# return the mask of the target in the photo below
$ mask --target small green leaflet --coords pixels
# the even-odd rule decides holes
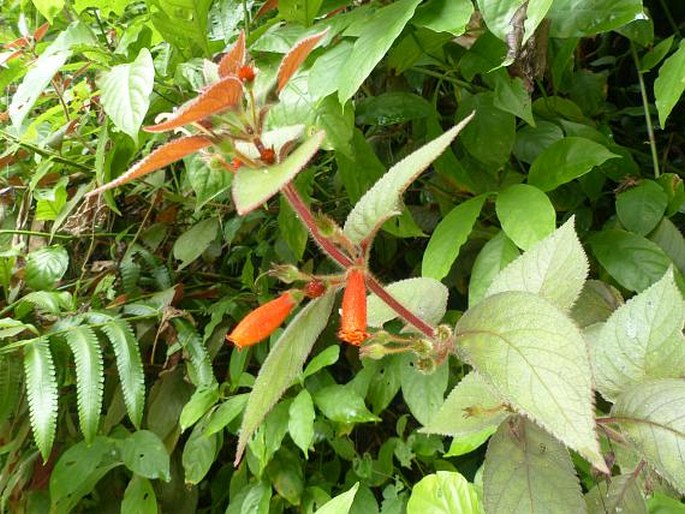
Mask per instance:
[[[63,9],[65,4],[65,0],[32,0],[32,2],[36,8],[46,19],[51,26],[52,26],[54,17]]]
[[[654,84],[654,89],[655,101],[659,117],[659,121],[662,129],[664,128],[668,117],[685,90],[685,41],[681,41],[677,51],[668,58],[662,65],[659,70],[659,74]]]
[[[520,249],[527,250],[535,243],[552,233],[556,226],[556,212],[547,195],[535,187],[525,184],[517,184],[508,187],[498,194],[496,202],[496,212],[504,232]]]

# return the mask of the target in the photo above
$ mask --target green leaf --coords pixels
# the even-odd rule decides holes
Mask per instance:
[[[423,425],[430,424],[431,420],[435,417],[444,401],[444,395],[448,384],[449,374],[449,367],[446,362],[439,366],[430,374],[421,373],[411,362],[407,362],[401,369],[401,387],[403,397],[412,415]]]
[[[193,55],[203,52],[208,58],[211,54],[207,39],[208,32],[209,12],[212,0],[145,0],[154,26],[163,37],[165,41],[173,45],[186,60]]]
[[[481,195],[466,201],[453,208],[438,224],[430,238],[422,259],[422,276],[442,280],[449,272],[459,253],[460,249],[467,240],[480,213],[486,197]]]
[[[129,4],[128,0],[74,0],[74,9],[79,13],[91,7],[94,7],[98,9],[106,16],[113,12],[117,16],[121,16]]]
[[[199,483],[204,479],[215,460],[220,447],[220,439],[217,433],[209,435],[205,432],[207,423],[204,419],[194,427],[189,437],[184,446],[182,456],[182,463],[185,474],[185,483],[188,485],[195,485]]]
[[[317,391],[314,395],[314,401],[316,405],[327,418],[335,422],[347,424],[371,422],[380,421],[380,419],[369,411],[366,407],[364,400],[352,387],[338,384],[334,384]]]
[[[419,277],[402,280],[388,285],[384,287],[389,294],[400,302],[410,311],[429,323],[438,324],[447,310],[448,289],[441,283],[434,279],[425,277]],[[375,295],[371,294],[367,298],[367,322],[369,326],[379,328],[389,321],[398,317],[397,313]]]
[[[321,6],[323,0],[280,0],[277,4],[279,12],[285,21],[297,23],[308,27],[311,25]]]
[[[138,430],[126,438],[115,441],[118,447],[124,464],[129,470],[137,474],[150,479],[161,479],[168,482],[171,478],[170,471],[170,462],[169,455],[161,439],[153,432],[146,430]]]
[[[582,37],[616,29],[635,20],[646,19],[641,0],[584,0],[580,3],[576,0],[555,0],[547,15],[551,22],[550,27],[550,36],[556,38]]]
[[[21,321],[10,318],[2,318],[0,321],[0,339],[10,338],[23,332],[28,330],[37,335],[39,334],[35,326],[21,322]]]
[[[38,311],[41,311],[52,314],[59,314],[64,310],[69,310],[72,306],[72,297],[70,293],[66,291],[57,292],[51,291],[36,291],[25,295],[21,299],[21,303],[25,302],[34,305]]]
[[[58,410],[58,394],[54,363],[47,339],[40,338],[24,346],[24,368],[31,426],[35,441],[45,463],[48,459],[54,440]]]
[[[647,506],[638,481],[638,477],[631,473],[617,476],[612,476],[610,482],[605,481],[601,481],[586,494],[585,499],[588,509],[588,514],[605,514],[608,512],[612,513],[631,514],[648,514]]]
[[[145,399],[145,393],[144,372],[138,343],[128,322],[120,319],[114,319],[102,326],[101,330],[107,337],[112,345],[115,355],[124,401],[129,417],[136,428],[140,427]]]
[[[190,378],[195,385],[200,388],[214,386],[216,382],[209,355],[200,335],[188,320],[178,318],[174,318],[172,323],[177,332],[178,338],[178,342],[185,353],[189,358],[190,370]]]
[[[195,210],[197,212],[205,205],[212,200],[218,197],[229,189],[232,183],[233,175],[222,169],[217,169],[207,163],[199,154],[195,153],[186,158],[186,166],[188,181],[195,194],[196,203]]]
[[[193,393],[190,399],[185,405],[181,413],[179,420],[179,424],[183,432],[188,428],[193,425],[218,401],[219,397],[218,384],[212,386],[199,388]]]
[[[512,20],[520,6],[526,2],[522,0],[477,0],[478,7],[490,32],[494,34],[502,40],[508,42],[510,34],[514,31]],[[545,17],[552,4],[552,0],[530,0],[527,4],[525,13],[523,42],[527,41],[534,32],[537,27]]]
[[[32,0],[32,2],[35,6],[38,11],[44,16],[50,25],[52,25],[54,16],[58,14],[65,6],[65,0]]]
[[[528,180],[529,184],[537,187],[543,191],[550,191],[583,175],[610,159],[620,156],[611,152],[603,145],[581,137],[567,137],[550,145],[534,160],[529,171]]]
[[[194,225],[180,236],[173,245],[173,254],[175,258],[181,261],[178,269],[182,270],[202,255],[202,254],[216,238],[219,230],[219,224],[217,219],[213,217],[205,219]]]
[[[498,73],[494,75],[496,81],[493,105],[500,110],[513,114],[526,122],[530,126],[535,127],[536,123],[532,111],[532,101],[530,92],[527,89],[522,79],[515,77],[511,77],[503,70],[499,70],[503,73]]]
[[[679,229],[667,218],[663,218],[654,231],[649,235],[649,239],[658,245],[672,261],[681,273],[685,273],[685,239]]]
[[[391,92],[365,98],[356,105],[356,123],[363,125],[376,125],[385,126],[403,123],[412,120],[425,118],[431,115],[433,111],[431,104],[421,96],[406,92]]]
[[[548,197],[537,188],[526,184],[515,184],[505,189],[498,194],[496,204],[496,212],[505,233],[520,249],[527,250],[535,243],[552,233],[556,226],[556,213],[552,204]]]
[[[288,432],[295,443],[308,458],[308,449],[312,446],[314,437],[314,423],[315,415],[313,402],[311,396],[308,391],[303,389],[295,398],[291,404],[289,410]]]
[[[473,3],[469,0],[429,0],[417,8],[415,16],[412,19],[412,24],[429,29],[436,32],[448,32],[454,36],[460,36],[465,32],[468,23],[474,10]]]
[[[211,415],[206,428],[205,432],[208,436],[221,430],[238,417],[245,407],[249,395],[246,393],[232,396],[222,403]]]
[[[48,246],[32,251],[26,259],[25,278],[28,286],[34,289],[50,289],[60,280],[67,270],[69,262],[69,257],[66,250],[61,246]]]
[[[156,495],[151,483],[148,479],[135,474],[129,482],[124,493],[121,505],[121,512],[128,514],[157,514],[158,510]]]
[[[503,423],[490,441],[485,461],[483,475],[483,496],[485,509],[488,513],[539,512],[552,512],[556,513],[585,512],[585,505],[578,480],[569,453],[560,442],[532,423],[518,416],[507,423]]]
[[[668,378],[685,376],[685,338],[682,332],[685,321],[685,302],[676,284],[673,272],[670,270],[657,282],[629,300],[612,314],[602,327],[590,346],[596,385],[604,397],[612,401],[623,391],[631,386],[653,378]]]
[[[355,43],[351,53],[337,78],[339,102],[344,105],[356,92],[390,48],[394,41],[399,36],[407,22],[411,19],[420,0],[400,0],[376,11],[369,19],[364,21],[363,27],[359,38]]]
[[[457,440],[480,434],[484,431],[490,429],[492,434],[497,426],[508,417],[509,413],[504,408],[503,401],[488,383],[476,371],[470,371],[452,390],[437,413],[424,428],[419,431],[423,433],[436,434],[453,436]]]
[[[149,107],[150,102],[149,98],[154,85],[155,70],[152,58],[147,48],[142,48],[133,63],[114,66],[111,70],[102,74],[98,81],[98,85],[101,90],[101,102],[104,109],[117,128],[130,136],[136,142],[138,138],[138,132]]]
[[[471,484],[458,472],[444,471],[438,471],[433,474],[424,477],[412,488],[412,492],[407,504],[407,514],[477,514],[481,512],[480,504],[475,487]]]
[[[654,84],[655,103],[658,111],[660,126],[664,128],[667,119],[673,108],[679,100],[685,90],[685,42],[682,40],[678,48],[660,67],[658,77]]]
[[[574,305],[571,312],[571,316],[578,325],[583,329],[597,323],[605,322],[613,312],[623,304],[623,299],[619,291],[612,286],[598,280],[587,280],[584,285],[580,295]]]
[[[238,214],[243,215],[263,204],[287,184],[304,168],[320,147],[324,137],[324,133],[320,131],[307,139],[282,162],[273,166],[256,170],[242,167],[236,172],[233,183],[232,194]]]
[[[617,229],[608,229],[595,234],[587,240],[593,253],[599,262],[619,284],[629,290],[638,292],[645,289],[662,277],[671,264],[670,260],[660,247],[644,237]]]
[[[450,444],[448,451],[444,455],[444,457],[456,457],[468,454],[480,447],[497,431],[497,425],[493,425],[466,436],[455,437]]]
[[[499,272],[519,256],[519,251],[515,245],[506,235],[501,231],[483,246],[474,263],[471,273],[471,278],[469,284],[469,307],[475,305],[485,297],[485,292]]]
[[[497,275],[486,291],[485,297],[505,291],[524,291],[537,294],[554,304],[559,310],[569,311],[582,290],[588,271],[587,258],[574,230],[574,218],[572,218],[546,238],[533,245],[529,250],[510,264]]]
[[[347,39],[342,39],[336,44],[328,47],[326,52],[315,61],[310,70],[308,81],[309,93],[315,98],[324,98],[334,93],[337,89],[337,81],[343,67],[347,61],[353,49],[353,43]]]
[[[510,158],[516,135],[516,119],[514,115],[504,111],[495,106],[495,93],[487,92],[465,97],[460,103],[457,113],[457,120],[466,113],[476,111],[472,122],[464,130],[461,140],[469,154],[487,167],[488,171],[494,172],[505,164]]]
[[[91,444],[97,432],[103,399],[103,388],[104,376],[102,350],[96,335],[92,328],[86,325],[69,328],[65,335],[66,342],[74,355],[76,378],[77,400],[79,420],[80,427],[87,444]]]
[[[470,115],[447,132],[423,146],[390,168],[356,204],[348,216],[344,226],[344,232],[353,242],[358,243],[374,234],[382,224],[390,218],[401,214],[401,196],[404,191],[447,147],[473,116]]]
[[[18,355],[5,355],[0,358],[0,423],[6,422],[10,416],[14,415],[19,401],[23,394],[20,394],[20,387],[23,383],[21,365],[21,360]]]
[[[337,362],[339,358],[340,351],[340,347],[338,344],[334,344],[329,346],[314,357],[310,361],[305,368],[302,374],[302,380],[316,373],[320,370]]]
[[[649,71],[662,61],[664,57],[668,54],[673,45],[674,35],[671,36],[663,40],[652,48],[651,50],[644,54],[640,60],[640,72],[645,73]]]
[[[333,306],[334,294],[330,293],[312,301],[293,318],[272,348],[261,368],[249,397],[241,426],[235,462],[239,462],[248,441],[270,411],[301,370],[302,366],[314,343],[327,324]]]
[[[517,159],[527,163],[531,163],[548,147],[553,143],[563,138],[564,134],[561,128],[554,123],[547,121],[538,121],[535,127],[531,126],[524,126],[516,132],[516,136],[515,145],[513,151]]]
[[[685,468],[682,457],[685,453],[685,379],[660,379],[636,385],[625,392],[618,398],[611,412],[611,417],[618,422],[623,432],[641,456],[681,493],[685,495]]]
[[[356,482],[350,489],[345,492],[338,495],[327,502],[320,508],[316,512],[316,514],[348,514],[355,498],[355,496],[359,487],[359,482]]]
[[[663,188],[653,181],[648,180],[635,187],[619,194],[616,200],[616,212],[621,223],[627,230],[643,236],[649,234],[660,222],[667,208],[668,198]]]
[[[36,206],[35,219],[41,221],[54,221],[59,215],[66,203],[67,195],[66,189],[67,181],[63,179],[58,182],[52,189],[46,190],[35,190],[34,195],[37,201]]]
[[[594,430],[594,413],[591,369],[585,340],[571,319],[556,307],[539,296],[528,292],[508,291],[488,297],[466,312],[457,324],[455,331],[458,354],[482,375],[513,408],[529,417],[600,469],[606,469]]]

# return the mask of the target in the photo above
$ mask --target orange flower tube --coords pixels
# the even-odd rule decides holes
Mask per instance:
[[[268,302],[254,310],[244,317],[240,322],[226,338],[239,348],[253,345],[265,339],[275,331],[283,322],[298,302],[291,291],[286,291],[277,298]]]
[[[367,310],[365,280],[364,271],[359,268],[353,268],[347,273],[346,285],[342,302],[341,324],[338,334],[339,339],[353,345],[358,346],[369,336],[366,331],[367,325]]]

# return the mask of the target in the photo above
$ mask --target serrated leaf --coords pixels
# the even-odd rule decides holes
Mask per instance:
[[[201,388],[214,386],[216,382],[209,355],[200,335],[188,320],[176,318],[171,321],[177,333],[177,340],[189,360],[189,372],[191,380],[196,387]]]
[[[280,190],[300,172],[317,152],[324,138],[324,132],[320,131],[307,139],[298,147],[282,162],[269,167],[258,169],[249,169],[243,166],[237,171],[233,182],[232,195],[238,214],[243,215],[260,206]]]
[[[221,59],[218,66],[218,73],[221,78],[231,75],[236,75],[241,67],[244,65],[246,58],[246,50],[245,35],[243,30],[241,30],[237,39],[233,46],[231,48]]]
[[[134,514],[158,514],[158,508],[156,495],[151,483],[147,478],[137,475],[133,475],[127,486],[122,499],[121,508],[121,513]]]
[[[578,480],[568,451],[554,438],[531,422],[518,416],[507,423],[503,423],[495,435],[491,438],[485,460],[483,475],[483,498],[486,511],[493,514],[509,514],[515,512],[540,512],[562,514],[573,512],[585,513],[585,505]]]
[[[150,173],[166,166],[190,154],[207,147],[213,143],[204,136],[189,136],[173,140],[157,148],[147,156],[138,162],[126,172],[115,179],[87,193],[85,196],[90,197],[101,193],[142,177]]]
[[[60,280],[67,270],[69,262],[69,257],[67,251],[61,246],[56,245],[40,248],[31,252],[26,259],[25,274],[25,279],[30,288],[37,289],[48,289],[53,287],[58,280]]]
[[[359,482],[356,482],[352,487],[345,492],[338,495],[327,502],[320,508],[316,512],[316,514],[347,514],[352,506],[359,487]]]
[[[477,514],[481,512],[480,504],[476,490],[460,473],[449,471],[438,471],[433,474],[424,477],[412,488],[412,492],[407,504],[406,510],[407,514]]]
[[[74,355],[76,378],[77,401],[80,427],[87,445],[93,442],[98,429],[99,421],[103,398],[103,387],[104,377],[102,351],[96,335],[92,328],[86,325],[80,325],[69,329],[65,335],[66,342]]]
[[[138,132],[149,107],[150,97],[154,84],[155,70],[151,54],[147,48],[142,48],[133,63],[115,66],[100,77],[97,83],[101,90],[101,102],[104,109],[117,128],[130,136],[137,142]]]
[[[168,482],[171,478],[170,471],[170,459],[166,448],[162,440],[153,432],[146,430],[139,430],[129,435],[126,439],[115,440],[119,449],[123,463],[128,469],[137,474],[150,479],[161,479]]]
[[[144,373],[138,343],[128,322],[120,319],[114,319],[102,326],[101,330],[107,337],[112,345],[115,354],[118,372],[124,400],[129,417],[136,428],[140,427],[145,399]]]
[[[610,482],[601,481],[585,495],[585,499],[587,506],[588,514],[604,514],[609,513],[632,514],[647,514],[648,510],[645,500],[638,483],[638,477],[632,474],[625,474],[611,477]]]
[[[538,294],[552,303],[558,308],[564,311],[569,311],[582,290],[588,271],[588,262],[574,229],[574,219],[572,218],[549,236],[532,246],[530,250],[512,262],[497,275],[485,293],[486,297],[505,291],[525,291]]]
[[[543,151],[532,163],[528,176],[528,183],[545,192],[555,189],[560,186],[586,174],[609,159],[621,157],[609,151],[604,145],[582,137],[567,137],[553,143]]]
[[[213,217],[205,219],[194,225],[178,237],[173,246],[173,252],[174,258],[181,261],[178,268],[179,272],[200,257],[203,253],[216,238],[219,230],[219,220]]]
[[[441,321],[447,309],[448,289],[440,282],[432,278],[418,277],[403,280],[384,286],[385,290],[394,298],[400,302],[410,311],[426,322],[436,324]],[[387,322],[398,317],[397,313],[375,295],[371,294],[367,298],[367,324],[372,327],[381,327]]]
[[[42,311],[53,314],[59,314],[64,310],[69,310],[72,306],[72,297],[70,293],[66,291],[54,292],[56,291],[34,291],[34,292],[27,294],[21,298],[21,302],[30,303],[40,311]]]
[[[434,160],[447,149],[453,140],[473,117],[473,113],[451,129],[423,146],[390,168],[364,195],[356,204],[348,216],[344,226],[344,234],[354,242],[358,243],[372,235],[388,219],[401,213],[401,195],[406,189],[430,164]]]
[[[326,28],[324,31],[311,35],[299,41],[283,58],[279,66],[277,73],[277,92],[281,91],[306,58],[322,39],[327,35],[329,28]]]
[[[296,315],[274,345],[261,368],[249,397],[246,409],[243,416],[235,462],[240,461],[246,445],[255,431],[300,371],[305,360],[316,340],[327,324],[332,308],[335,295],[331,293],[312,301]]]
[[[314,426],[315,414],[313,402],[311,396],[307,390],[303,389],[294,399],[289,408],[288,432],[293,441],[303,452],[306,458],[308,455],[308,451],[313,442],[314,434]]]
[[[685,376],[685,338],[682,332],[685,321],[685,302],[676,284],[673,272],[669,271],[658,282],[629,300],[610,316],[590,345],[593,368],[597,387],[604,397],[612,401],[623,391],[635,384],[641,383],[648,379],[678,377]]]
[[[510,291],[490,296],[466,312],[457,324],[455,331],[458,353],[482,375],[513,408],[529,417],[588,460],[599,469],[605,470],[606,466],[600,452],[594,428],[594,413],[591,369],[585,340],[572,320],[556,307],[538,295],[526,292]]]
[[[556,226],[556,213],[552,204],[548,197],[537,188],[526,184],[517,184],[508,187],[498,194],[496,204],[496,211],[504,232],[520,249],[527,250],[535,243],[552,233]]]
[[[454,388],[450,393],[438,412],[420,432],[424,433],[454,436],[457,439],[465,438],[497,426],[511,414],[505,410],[503,401],[488,383],[476,371],[470,371]]]
[[[655,103],[659,117],[659,121],[662,129],[665,127],[665,123],[673,108],[679,100],[685,90],[685,42],[681,41],[677,50],[660,66],[658,77],[655,81],[654,86]]]
[[[611,417],[619,423],[622,431],[642,457],[662,476],[682,494],[685,494],[685,419],[685,379],[660,379],[635,385],[620,396],[611,410]]]
[[[463,202],[455,207],[439,222],[430,238],[422,259],[422,276],[440,280],[447,276],[463,245],[467,240],[480,213],[486,197],[481,195]]]
[[[58,410],[58,395],[54,364],[47,339],[40,338],[24,346],[24,368],[31,426],[35,441],[45,463],[48,459],[54,440]]]

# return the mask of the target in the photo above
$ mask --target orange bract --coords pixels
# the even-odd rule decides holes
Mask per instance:
[[[348,272],[346,284],[342,302],[341,324],[338,334],[339,339],[353,345],[358,346],[369,336],[366,331],[367,325],[367,310],[365,280],[364,271],[359,268],[353,268]]]
[[[290,313],[297,303],[291,291],[286,291],[277,298],[257,308],[244,317],[240,322],[226,338],[239,348],[253,345],[265,339],[270,335],[280,326]]]
[[[280,92],[310,53],[327,33],[329,29],[328,28],[321,32],[307,37],[298,42],[284,57],[280,63],[277,75],[277,91]]]
[[[226,76],[208,87],[198,96],[182,105],[170,118],[161,123],[143,128],[148,132],[164,132],[191,123],[195,122],[212,115],[237,106],[243,95],[243,88],[242,83],[236,76]]]
[[[244,32],[241,31],[237,40],[233,46],[222,58],[218,66],[218,73],[221,78],[231,75],[237,75],[238,71],[244,65],[246,57],[246,49]]]

